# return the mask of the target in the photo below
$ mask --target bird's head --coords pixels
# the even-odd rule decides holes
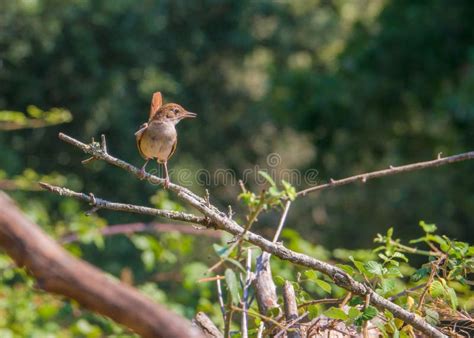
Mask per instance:
[[[183,119],[188,118],[196,118],[197,114],[188,111],[184,109],[181,105],[174,103],[167,103],[169,104],[162,105],[154,115],[152,119],[162,121],[170,121],[176,124]]]

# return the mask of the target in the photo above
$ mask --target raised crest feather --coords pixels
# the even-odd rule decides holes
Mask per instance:
[[[152,119],[158,110],[162,105],[162,97],[161,92],[155,92],[153,95],[151,103],[149,118],[149,122]]]

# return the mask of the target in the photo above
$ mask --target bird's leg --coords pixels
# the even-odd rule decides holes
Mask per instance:
[[[167,162],[164,162],[163,164],[164,168],[165,176],[164,188],[167,189],[169,186],[170,182],[168,170],[167,166]]]
[[[145,168],[147,164],[149,161],[150,160],[146,160],[146,161],[142,167],[139,173],[139,176],[137,176],[141,179],[144,179],[146,173]]]

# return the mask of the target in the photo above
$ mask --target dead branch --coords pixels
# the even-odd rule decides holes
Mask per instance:
[[[337,180],[331,179],[329,183],[315,186],[302,190],[297,193],[297,196],[305,196],[306,194],[326,189],[344,185],[360,181],[364,183],[369,179],[392,175],[439,166],[462,161],[474,159],[474,151],[473,151],[443,158],[441,158],[441,152],[437,159],[429,161],[415,163],[396,167],[392,166],[387,169],[366,173],[353,176]]]
[[[159,223],[151,222],[153,223],[134,223],[110,225],[104,228],[101,228],[99,231],[102,236],[127,235],[144,232],[177,232],[188,235],[203,236],[216,239],[221,238],[221,234],[213,230],[202,228],[194,228],[187,225]],[[80,240],[77,234],[72,233],[64,236],[58,241],[62,244],[68,244]]]
[[[295,322],[298,317],[298,309],[296,301],[295,291],[292,284],[288,281],[285,281],[283,291],[283,295],[285,316],[287,323]],[[300,338],[301,336],[299,326],[296,322],[288,329],[290,329],[287,333],[288,338]]]
[[[199,327],[204,334],[207,338],[222,338],[223,336],[222,334],[208,316],[203,312],[198,312],[195,316],[193,320],[193,323],[198,327]]]
[[[291,250],[278,243],[274,243],[250,231],[246,231],[237,223],[228,217],[228,215],[210,204],[203,198],[196,195],[184,187],[171,183],[168,188],[174,192],[183,200],[202,213],[209,222],[208,225],[230,233],[236,236],[245,235],[244,239],[269,253],[289,262],[322,272],[331,278],[335,284],[355,294],[362,296],[370,295],[371,304],[381,309],[388,310],[396,317],[411,325],[426,335],[433,337],[446,337],[440,331],[426,322],[419,316],[406,310],[384,298],[365,285],[355,280],[344,271],[330,264]],[[63,140],[79,148],[88,154],[127,171],[140,178],[140,169],[126,162],[116,158],[103,151],[98,143],[87,145],[62,133],[58,136]],[[424,167],[434,166],[474,158],[474,152],[464,154],[439,160],[435,163]],[[163,184],[165,180],[147,173],[144,178],[152,184]],[[415,164],[413,169],[403,169],[406,171],[418,169]],[[378,174],[372,178],[384,175]]]
[[[46,291],[66,296],[77,301],[85,307],[91,310],[109,317],[115,321],[128,327],[144,337],[202,337],[199,331],[192,327],[191,323],[160,305],[152,301],[133,288],[110,277],[91,265],[72,256],[44,233],[37,225],[28,220],[6,194],[0,191],[0,245],[14,260],[19,267],[24,267],[36,278],[38,286]]]

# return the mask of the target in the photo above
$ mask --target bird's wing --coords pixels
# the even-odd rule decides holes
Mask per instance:
[[[161,92],[155,92],[153,95],[151,103],[150,111],[149,116],[149,120],[150,122],[158,110],[162,105],[162,97]]]
[[[146,160],[148,159],[141,150],[141,146],[140,143],[142,139],[143,134],[147,128],[149,124],[145,123],[141,125],[139,130],[135,133],[137,147],[141,156]]]
[[[168,158],[168,159],[171,158],[175,151],[177,147],[177,137],[173,145],[169,155]]]

